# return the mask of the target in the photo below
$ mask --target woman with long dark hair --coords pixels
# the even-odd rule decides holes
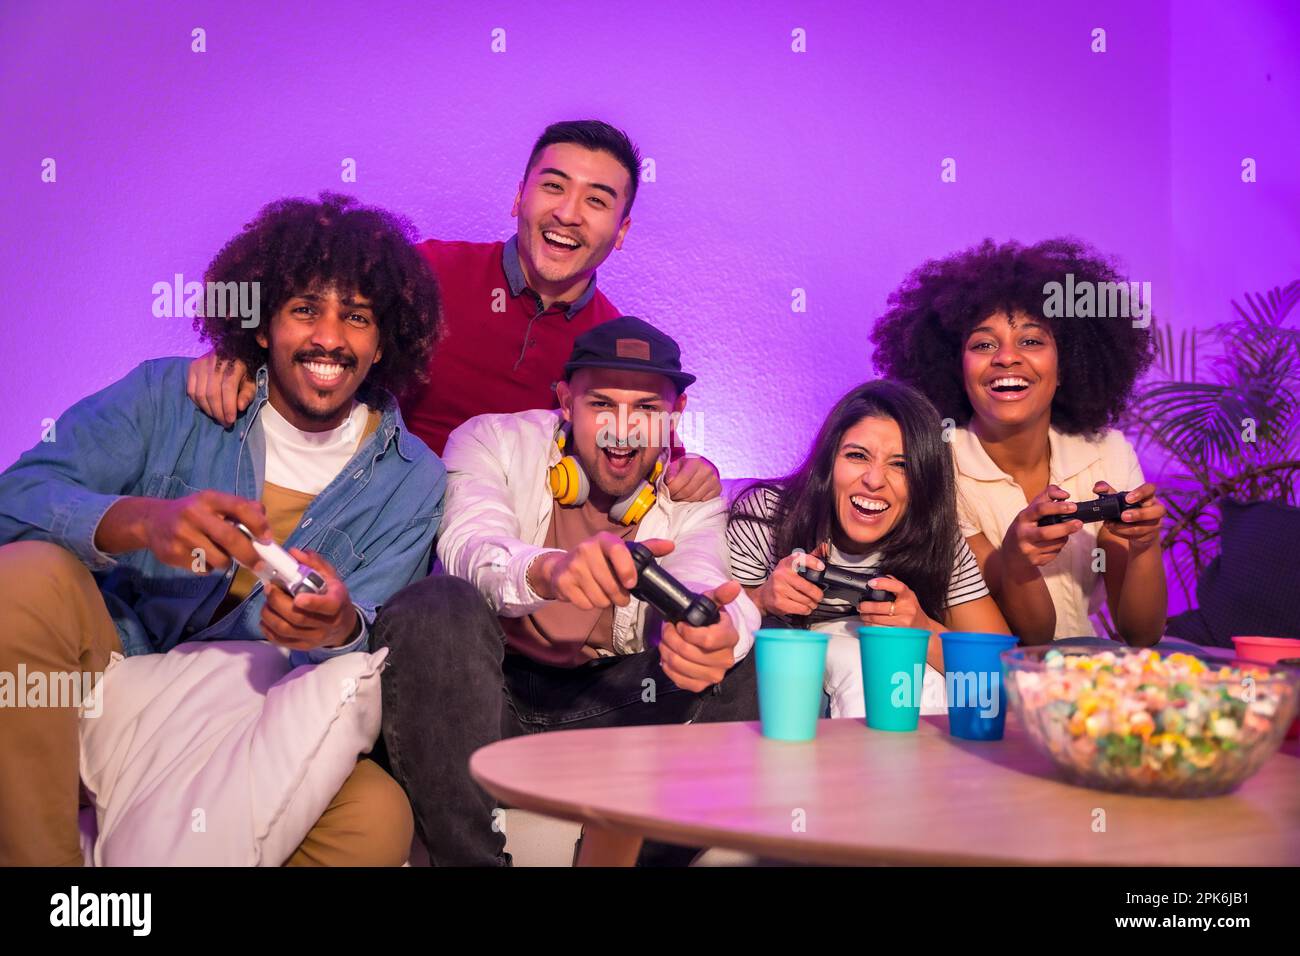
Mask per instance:
[[[1167,594],[1159,536],[1166,510],[1144,475],[1132,445],[1115,426],[1154,354],[1149,295],[1133,296],[1142,286],[1127,281],[1107,258],[1077,239],[1061,238],[1028,245],[987,241],[954,255],[924,263],[889,297],[889,309],[872,330],[875,368],[893,379],[917,387],[949,422],[949,447],[956,467],[959,524],[1003,613],[1026,644],[1105,633],[1093,622],[1107,606],[1112,622],[1102,625],[1132,646],[1154,645],[1164,634]],[[1129,507],[1117,519],[1087,523],[1072,517],[1078,502],[1123,491]],[[1064,515],[1064,520],[1040,527],[1039,520]]]
[[[731,570],[765,616],[833,632],[828,652],[826,689],[831,698],[831,716],[864,716],[857,627],[863,624],[923,628],[932,632],[923,702],[929,700],[943,669],[939,634],[950,629],[1008,633],[1007,626],[982,579],[974,557],[958,530],[952,459],[937,412],[921,392],[900,383],[874,380],[852,390],[830,411],[802,465],[784,478],[754,483],[734,503],[728,527]],[[824,591],[798,575],[801,562],[818,569],[824,564],[880,573],[871,586],[892,593],[893,601],[852,604],[826,599]]]

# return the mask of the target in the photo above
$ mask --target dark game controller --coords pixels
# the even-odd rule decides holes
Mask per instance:
[[[674,624],[683,623],[697,627],[710,626],[719,622],[720,617],[718,605],[708,597],[692,592],[659,566],[650,550],[638,542],[628,542],[627,546],[638,571],[637,584],[629,591],[633,596],[648,603],[660,613],[664,620]]]
[[[880,569],[861,571],[827,564],[821,569],[815,569],[805,564],[798,572],[801,577],[824,591],[823,599],[848,601],[855,606],[863,601],[884,602],[895,600],[896,595],[888,591],[868,586],[868,581],[889,575]]]
[[[1107,495],[1103,495],[1094,500],[1077,503],[1077,510],[1072,513],[1043,516],[1037,520],[1037,526],[1049,526],[1067,522],[1076,519],[1085,522],[1112,520],[1119,520],[1123,512],[1141,507],[1139,503],[1129,503],[1124,499],[1128,492],[1118,492]]]

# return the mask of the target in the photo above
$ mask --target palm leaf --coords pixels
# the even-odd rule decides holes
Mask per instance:
[[[1194,471],[1202,472],[1213,462],[1222,460],[1240,449],[1240,425],[1235,417],[1241,398],[1225,385],[1215,383],[1173,382],[1150,388],[1136,403],[1138,412],[1161,446]]]
[[[1159,322],[1152,328],[1157,352],[1145,387],[1131,404],[1121,423],[1140,445],[1158,449],[1168,460],[1166,472],[1159,479],[1170,522],[1162,539],[1174,577],[1190,601],[1198,578],[1218,550],[1218,501],[1225,495],[1244,500],[1277,500],[1294,504],[1300,494],[1300,330],[1285,324],[1300,303],[1300,279],[1264,293],[1245,293],[1241,302],[1232,300],[1230,318],[1209,330],[1175,330]],[[1253,421],[1254,441],[1243,424]]]

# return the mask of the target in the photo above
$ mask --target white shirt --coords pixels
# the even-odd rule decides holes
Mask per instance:
[[[555,441],[562,419],[560,411],[533,410],[512,414],[486,414],[472,418],[451,432],[442,458],[449,472],[444,511],[436,552],[446,571],[473,583],[497,615],[522,618],[546,604],[527,583],[527,567],[538,555],[557,550],[543,547],[554,500],[548,484],[548,471],[561,457]],[[633,539],[663,538],[673,541],[676,548],[658,562],[685,586],[695,591],[708,591],[729,580],[725,535],[728,507],[723,496],[700,502],[671,501],[664,475],[656,482],[656,503],[636,526]],[[620,655],[644,651],[648,606],[634,597],[627,607],[614,607],[613,650]],[[739,637],[733,656],[739,662],[749,651],[761,616],[744,592],[722,610],[730,614]]]
[[[334,429],[318,432],[303,431],[291,424],[268,401],[261,414],[266,449],[265,480],[278,486],[307,494],[317,495],[327,487],[342,470],[356,452],[367,422],[369,410],[364,402],[355,402],[349,417]]]
[[[956,470],[958,518],[963,536],[983,533],[993,547],[999,547],[1016,515],[1028,505],[1024,490],[994,463],[973,432],[966,428],[955,429],[951,442]],[[1120,431],[1110,430],[1094,440],[1049,429],[1049,482],[1063,488],[1074,502],[1096,499],[1093,483],[1106,480],[1116,491],[1130,491],[1145,482],[1134,448]],[[1103,575],[1093,570],[1100,522],[1086,522],[1052,561],[1040,569],[1057,613],[1055,637],[1098,636],[1101,632],[1090,618],[1100,609],[1105,598]]]
[[[335,479],[356,452],[368,420],[369,408],[364,402],[356,402],[348,418],[336,428],[322,432],[308,432],[300,430],[283,417],[268,400],[258,414],[265,446],[264,481],[305,494],[318,495]],[[306,652],[294,650],[290,658],[296,663],[319,663],[331,657],[364,648],[369,638],[365,615],[358,606],[357,611],[361,626],[357,637],[347,644],[333,648],[315,648]]]

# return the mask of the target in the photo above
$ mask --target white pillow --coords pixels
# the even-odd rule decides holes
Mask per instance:
[[[319,664],[290,668],[288,651],[266,642],[230,641],[186,644],[167,653],[113,658],[81,718],[81,779],[95,803],[98,832],[92,859],[96,866],[190,865],[279,866],[293,853],[352,771],[359,755],[373,747],[380,727],[380,673],[387,651],[350,653]]]

